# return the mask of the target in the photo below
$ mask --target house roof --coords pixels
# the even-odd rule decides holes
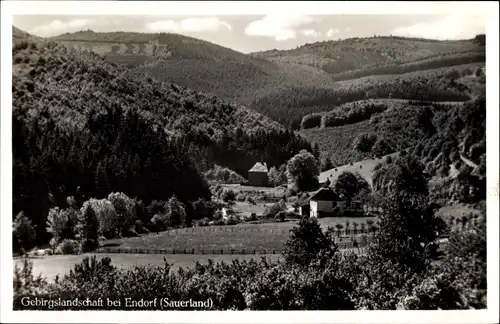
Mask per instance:
[[[249,171],[250,172],[268,172],[268,169],[266,163],[257,162]]]
[[[328,188],[322,188],[318,190],[314,192],[313,192],[310,198],[311,201],[337,201],[341,200],[338,196],[334,191]]]
[[[308,198],[302,199],[300,200],[299,203],[300,206],[308,206],[310,202],[310,197],[306,197]]]

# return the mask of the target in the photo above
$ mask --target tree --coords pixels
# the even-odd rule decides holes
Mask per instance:
[[[79,241],[80,239],[81,249],[83,253],[92,251],[99,247],[99,222],[96,214],[94,210],[89,202],[85,202],[81,209],[81,218],[78,227]]]
[[[403,268],[408,267],[417,272],[424,271],[434,256],[437,248],[436,239],[445,226],[441,219],[435,215],[434,211],[430,205],[427,197],[421,195],[411,194],[404,191],[400,191],[392,194],[386,198],[383,204],[384,213],[379,216],[379,231],[375,234],[374,239],[375,245],[371,247],[370,253],[382,259],[387,260],[399,265]]]
[[[186,213],[184,205],[179,201],[175,195],[173,195],[166,204],[166,215],[169,225],[173,227],[180,227],[185,226],[186,222]]]
[[[393,150],[390,146],[385,139],[380,139],[374,144],[371,150],[372,154],[376,156],[383,156],[389,154],[393,152]]]
[[[73,207],[69,207],[65,209],[64,208],[64,212],[67,217],[67,220],[66,225],[61,235],[61,239],[71,239],[71,240],[75,239],[76,235],[76,228],[79,220],[79,216],[80,210]],[[75,205],[70,205],[73,206]]]
[[[428,195],[428,190],[427,181],[424,175],[424,167],[416,158],[409,156],[404,157],[401,157],[392,163],[388,164],[386,163],[382,164],[374,170],[373,181],[373,189],[384,197],[394,192],[405,191],[409,193]]]
[[[356,222],[353,223],[354,234],[356,235],[357,233],[357,231],[359,224]]]
[[[53,238],[56,245],[63,239],[63,233],[67,226],[68,220],[68,216],[63,210],[58,207],[50,208],[47,218],[47,223],[46,221],[47,229],[46,227],[47,232],[51,234]]]
[[[268,176],[270,183],[274,186],[276,186],[280,184],[281,177],[280,176],[278,171],[275,166],[274,166],[270,168],[268,172]]]
[[[338,237],[342,236],[341,235],[341,230],[342,230],[344,226],[340,223],[336,223],[335,226],[336,230],[337,228]]]
[[[359,151],[362,152],[370,152],[377,139],[377,136],[372,134],[361,134],[355,139],[354,144],[354,148]]]
[[[314,143],[312,151],[313,156],[317,159],[319,159],[320,155],[320,151],[318,143]]]
[[[327,155],[323,160],[322,162],[321,169],[322,171],[326,171],[332,169],[334,166],[332,161],[331,160],[330,156]]]
[[[326,188],[330,188],[331,184],[330,178],[327,178],[327,179],[324,184],[325,189]]]
[[[286,175],[286,165],[281,165],[278,169],[274,166],[270,168],[268,172],[268,176],[270,183],[274,186],[283,185],[281,184],[286,184],[287,180]]]
[[[362,234],[366,233],[366,224],[363,220],[360,224],[360,229],[361,233],[364,233]]]
[[[35,234],[35,229],[31,221],[27,217],[24,212],[19,212],[16,216],[13,222],[13,226],[12,231],[13,238],[14,248],[21,248],[25,249],[31,247],[35,238],[36,232]]]
[[[287,263],[300,265],[306,267],[311,264],[311,262],[321,256],[327,259],[331,258],[338,250],[338,246],[335,244],[333,236],[333,228],[326,232],[323,232],[316,218],[308,218],[299,220],[298,226],[294,227],[290,232],[290,237],[286,243],[283,255]]]
[[[412,293],[401,301],[399,309],[424,309],[428,310],[449,309],[486,309],[486,290],[487,286],[486,269],[486,225],[484,219],[475,230],[464,232],[453,231],[450,236],[443,260],[430,269],[429,273],[423,281],[413,289]]]
[[[275,217],[279,212],[284,211],[285,211],[287,207],[286,204],[285,200],[282,199],[278,202],[277,202],[270,207],[271,208],[266,208],[266,212],[265,213],[266,217],[271,218]]]
[[[334,190],[341,198],[345,199],[348,203],[362,190],[369,190],[369,185],[365,179],[357,173],[354,174],[348,171],[343,171],[338,177],[334,185]]]
[[[115,193],[111,193],[108,195],[108,199],[114,207],[119,219],[119,232],[123,235],[128,235],[135,226],[135,223],[137,219],[137,212],[136,208],[135,201],[120,191]]]
[[[290,181],[294,183],[298,190],[303,191],[308,191],[317,188],[318,184],[319,169],[317,161],[313,155],[306,150],[302,150],[302,151],[290,159],[287,164],[287,174],[290,180]]]
[[[124,221],[117,213],[114,205],[107,199],[102,199],[98,200],[93,198],[87,201],[87,202],[91,207],[94,211],[97,217],[99,224],[99,234],[107,238],[113,238],[117,235],[122,234],[122,230]]]
[[[164,230],[166,226],[166,222],[165,218],[159,215],[160,214],[156,214],[151,218],[150,222],[152,230],[156,232],[158,235],[159,231],[160,231]]]

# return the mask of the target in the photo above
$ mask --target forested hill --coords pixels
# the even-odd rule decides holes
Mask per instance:
[[[263,160],[272,165],[281,164],[303,148],[310,149],[309,144],[302,138],[262,115],[203,93],[197,92],[171,83],[161,82],[140,74],[129,75],[124,68],[107,62],[92,52],[72,52],[56,42],[34,41],[17,37],[13,44],[13,106],[14,214],[22,210],[36,223],[42,233],[45,228],[45,215],[51,206],[65,204],[66,196],[102,197],[112,192],[121,192],[148,202],[155,199],[165,200],[174,194],[184,201],[210,197],[209,189],[199,173],[216,163],[244,174],[256,161]]]
[[[276,63],[305,65],[315,67],[334,75],[335,80],[346,80],[370,75],[406,73],[426,69],[465,64],[476,62],[485,62],[485,35],[478,35],[474,39],[451,41],[442,41],[429,39],[411,38],[392,36],[380,36],[364,38],[352,38],[343,40],[327,41],[306,44],[295,49],[279,51],[275,50],[252,53],[254,57],[263,58]]]
[[[56,36],[50,39],[63,43],[73,52],[84,50],[90,50],[102,56],[108,61],[123,64],[137,71],[145,72],[159,80],[165,80],[215,94],[226,99],[244,99],[255,94],[255,90],[290,83],[304,84],[308,81],[328,83],[331,78],[326,74],[307,67],[299,67],[289,72],[281,66],[264,59],[253,57],[216,44],[182,35],[169,33],[159,33],[155,34],[120,32],[97,33],[90,30]],[[245,103],[245,99],[239,102]],[[325,77],[321,78],[318,73]]]
[[[415,91],[405,91],[412,86],[390,81],[378,82],[377,75],[394,75],[431,69],[437,69],[485,61],[485,39],[480,37],[473,40],[453,41],[442,41],[395,37],[383,37],[351,39],[310,44],[289,51],[270,51],[251,54],[244,54],[212,43],[181,35],[164,33],[154,34],[120,32],[98,33],[89,30],[70,34],[65,34],[52,38],[66,45],[71,51],[90,50],[102,56],[108,61],[127,65],[131,74],[144,73],[158,80],[168,81],[197,90],[215,94],[221,98],[242,104],[269,117],[288,127],[298,129],[304,115],[332,109],[342,103],[365,99],[386,98],[392,93],[402,93],[402,99],[421,100],[421,96],[415,96]],[[442,93],[444,100],[465,100],[463,95],[456,96],[456,88]],[[430,78],[426,87],[441,88],[441,81]],[[378,84],[374,92],[371,81],[362,80],[358,83],[355,79],[369,76]]]

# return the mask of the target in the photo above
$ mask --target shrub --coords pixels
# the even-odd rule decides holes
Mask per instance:
[[[79,242],[75,240],[66,239],[62,241],[61,241],[57,247],[56,248],[56,254],[68,255],[69,254],[80,254],[81,252],[81,247]]]
[[[157,232],[157,233],[166,229],[167,225],[167,223],[165,217],[159,214],[156,214],[151,218],[150,223],[150,230],[153,231]]]
[[[277,222],[284,222],[287,215],[287,214],[284,210],[280,211],[276,214],[275,218]]]
[[[236,200],[240,202],[244,202],[246,199],[247,198],[245,194],[241,193],[240,193],[236,196]]]
[[[252,196],[248,195],[246,198],[246,201],[250,204],[254,205],[256,204],[255,200]]]
[[[282,211],[286,210],[286,203],[284,200],[280,200],[280,201],[274,204],[269,208],[266,208],[265,214],[266,218],[272,218],[276,216],[280,211]]]
[[[212,219],[217,206],[214,202],[210,201],[208,201],[202,198],[192,203],[193,219],[201,219],[206,217],[207,218]]]
[[[213,219],[215,221],[217,221],[223,219],[223,214],[221,210],[217,210],[214,212]]]
[[[225,202],[234,201],[236,197],[236,195],[234,191],[230,189],[226,190],[224,190],[222,194],[222,200]]]
[[[205,218],[195,221],[195,226],[203,227],[205,226],[209,226],[210,220],[211,219]]]
[[[224,222],[226,226],[227,225],[235,225],[239,223],[240,221],[236,216],[232,215],[231,215],[227,217]]]

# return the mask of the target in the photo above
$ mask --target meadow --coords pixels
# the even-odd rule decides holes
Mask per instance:
[[[391,156],[394,160],[399,155],[399,151],[388,155],[381,158],[375,159],[368,159],[353,163],[344,165],[328,170],[324,172],[320,173],[319,178],[320,184],[330,178],[331,183],[335,182],[339,175],[344,172],[359,173],[372,187],[373,181],[373,171],[376,165],[383,162],[386,157]]]
[[[238,252],[268,254],[280,253],[289,237],[289,231],[297,225],[298,220],[288,220],[284,222],[274,222],[255,224],[241,224],[230,226],[218,226],[196,227],[170,230],[158,233],[152,233],[138,237],[113,239],[105,241],[102,246],[107,249],[125,249],[165,250],[170,251],[174,249],[180,253],[185,253],[204,254],[234,254]],[[337,217],[330,218],[320,218],[319,222],[324,231],[329,226],[333,227],[339,223],[343,225],[348,221],[352,224],[375,219],[374,217],[359,217],[355,218]],[[353,235],[347,236],[341,235],[338,242],[348,242],[353,240]]]

